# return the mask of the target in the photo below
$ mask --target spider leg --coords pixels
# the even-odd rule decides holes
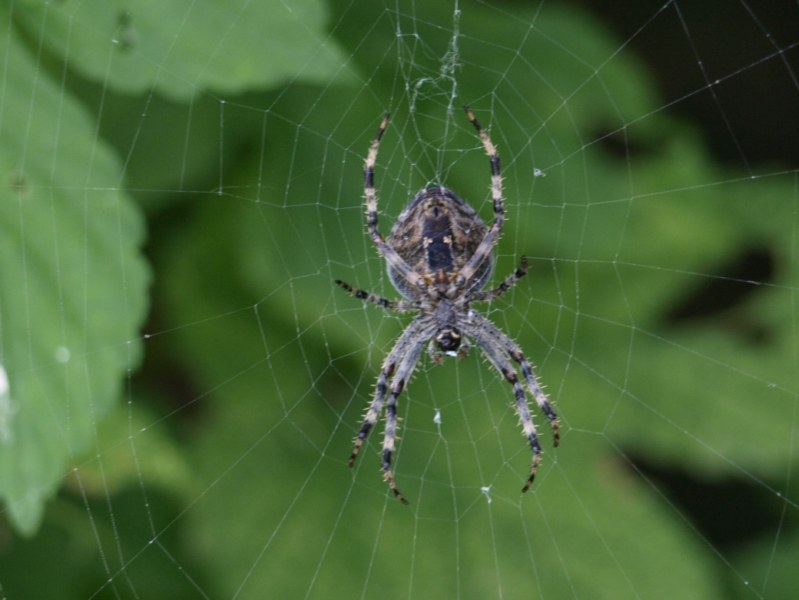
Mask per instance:
[[[415,303],[404,300],[396,301],[379,296],[365,290],[354,288],[342,280],[336,279],[335,283],[355,297],[364,301],[373,303],[385,309],[400,312],[406,312],[418,308]]]
[[[522,256],[520,262],[520,266],[500,284],[497,288],[490,290],[478,292],[472,295],[471,301],[491,301],[499,297],[509,290],[516,282],[527,274],[528,270],[528,262],[526,256]]]
[[[524,433],[528,440],[533,454],[530,474],[521,492],[526,492],[534,480],[540,461],[541,448],[522,385],[519,381],[518,375],[509,358],[520,364],[523,375],[539,407],[549,419],[554,434],[554,445],[558,446],[559,436],[559,425],[557,417],[536,380],[531,367],[516,343],[481,315],[474,313],[465,332],[475,338],[478,344],[489,361],[513,387],[517,403],[517,409]]]
[[[519,364],[530,392],[534,397],[539,408],[549,420],[553,435],[553,444],[556,448],[559,444],[560,430],[559,420],[548,399],[537,380],[531,364],[526,358],[518,344],[500,330],[482,315],[475,313],[473,318],[480,323],[483,330],[493,337],[495,344],[499,347],[512,359]]]
[[[407,263],[386,241],[378,229],[378,214],[376,189],[374,183],[374,169],[381,140],[388,124],[390,114],[386,113],[372,142],[364,166],[364,190],[367,212],[367,227],[371,239],[380,254],[390,263],[391,267],[405,279],[412,286],[421,289],[425,289],[426,285],[421,275],[414,271]]]
[[[395,482],[391,468],[392,459],[395,447],[397,420],[397,399],[413,372],[424,347],[424,341],[416,341],[406,352],[401,361],[392,380],[390,393],[386,406],[386,421],[384,441],[382,467],[384,478],[397,499],[404,504],[409,504],[408,500],[400,492]]]
[[[524,377],[540,409],[548,419],[553,433],[553,447],[559,446],[560,432],[560,426],[558,418],[547,398],[545,394],[538,383],[533,371],[532,366],[518,347],[513,350],[507,350],[512,359],[520,365]]]
[[[532,462],[529,476],[521,492],[527,492],[535,477],[541,460],[541,448],[523,388],[519,381],[518,376],[511,363],[496,347],[493,339],[482,334],[475,334],[478,344],[489,361],[513,387],[516,400],[517,410],[524,433],[528,440],[533,454]]]
[[[386,402],[386,426],[384,435],[382,468],[385,480],[396,497],[404,504],[408,504],[407,500],[398,489],[391,470],[391,464],[395,446],[397,423],[397,399],[411,375],[427,341],[432,334],[430,326],[422,318],[417,318],[406,329],[397,341],[384,362],[377,380],[375,395],[367,410],[363,423],[356,437],[348,464],[352,467],[362,446],[371,430],[377,421],[382,410],[384,402]],[[389,394],[389,378],[391,379]]]
[[[451,298],[470,281],[480,266],[490,255],[500,236],[504,222],[505,210],[502,194],[502,185],[500,159],[495,146],[470,109],[466,105],[464,109],[469,119],[475,128],[483,144],[490,161],[491,173],[491,191],[495,220],[480,243],[469,261],[460,271],[457,277],[448,290],[447,295]]]

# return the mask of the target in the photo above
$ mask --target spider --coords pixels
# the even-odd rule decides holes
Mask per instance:
[[[449,189],[440,186],[423,189],[412,199],[399,216],[386,240],[378,230],[378,213],[374,171],[380,142],[388,124],[389,114],[385,115],[371,144],[364,166],[364,184],[368,233],[378,252],[386,260],[389,278],[403,299],[391,300],[351,286],[338,279],[335,283],[357,298],[399,313],[417,311],[417,315],[400,336],[383,362],[376,384],[376,390],[355,440],[348,464],[352,467],[362,446],[385,406],[386,420],[382,456],[383,476],[394,495],[404,504],[409,503],[397,487],[391,468],[397,432],[397,400],[411,376],[426,344],[433,363],[440,364],[445,356],[466,356],[470,338],[475,341],[487,359],[513,388],[521,424],[532,451],[532,466],[522,492],[526,492],[534,480],[540,461],[541,448],[522,384],[512,362],[518,363],[526,386],[551,424],[555,447],[559,441],[559,421],[520,347],[485,317],[472,309],[470,303],[491,301],[501,296],[527,273],[527,259],[522,255],[519,267],[496,288],[482,291],[493,269],[492,252],[501,234],[505,215],[499,157],[496,148],[470,109],[463,107],[476,131],[490,160],[494,222],[488,229],[474,209]]]

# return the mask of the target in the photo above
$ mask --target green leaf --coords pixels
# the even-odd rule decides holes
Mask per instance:
[[[61,482],[70,460],[90,445],[98,422],[118,398],[125,374],[137,364],[140,351],[137,329],[145,313],[148,272],[139,250],[144,236],[142,217],[119,188],[122,176],[119,162],[95,133],[95,126],[83,109],[50,78],[13,31],[5,26],[0,32],[0,45],[6,51],[0,120],[0,174],[3,178],[0,197],[0,361],[8,379],[8,389],[0,404],[0,495],[7,505],[9,518],[20,531],[30,534],[37,528],[45,502]],[[9,9],[2,7],[0,14],[7,18]]]
[[[56,3],[40,1],[30,2],[24,7],[18,3],[17,19],[35,39],[41,39],[54,54],[69,62],[70,68],[118,92],[135,93],[155,89],[164,95],[185,100],[206,88],[218,93],[234,93],[253,88],[262,89],[296,81],[328,82],[333,80],[353,81],[342,50],[324,29],[328,18],[325,3],[320,0],[293,0],[289,2],[254,2],[247,0],[200,0],[191,4],[153,0],[90,0],[85,2]]]

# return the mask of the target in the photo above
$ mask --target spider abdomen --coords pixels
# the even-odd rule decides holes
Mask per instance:
[[[487,228],[474,209],[449,189],[442,187],[431,187],[423,190],[414,197],[399,216],[386,241],[412,269],[430,283],[449,284],[473,255],[486,234]],[[414,287],[389,263],[388,272],[394,286],[405,298],[418,299],[421,291]],[[478,268],[468,288],[474,290],[482,288],[491,272],[494,263],[490,254]]]

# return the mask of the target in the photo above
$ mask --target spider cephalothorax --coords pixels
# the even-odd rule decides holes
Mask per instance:
[[[445,356],[465,355],[469,347],[468,339],[474,340],[487,359],[513,387],[520,421],[533,453],[530,474],[522,491],[528,490],[535,476],[540,460],[541,449],[522,385],[513,364],[518,363],[528,389],[552,425],[555,447],[559,439],[558,419],[536,379],[531,366],[516,343],[483,316],[470,308],[470,302],[492,301],[508,290],[527,272],[527,260],[522,256],[520,267],[496,288],[482,291],[493,269],[492,251],[499,238],[504,220],[504,206],[499,157],[493,144],[470,110],[465,108],[468,117],[476,129],[490,160],[494,221],[488,229],[474,209],[446,187],[429,187],[417,194],[400,214],[386,240],[378,230],[377,198],[374,183],[374,168],[380,141],[388,123],[388,114],[383,120],[368,153],[364,170],[368,232],[378,251],[386,261],[390,280],[404,298],[395,301],[353,288],[341,280],[335,282],[357,297],[393,311],[419,313],[401,335],[384,361],[376,385],[376,390],[356,439],[349,461],[352,466],[368,434],[377,421],[385,403],[386,417],[382,469],[389,487],[401,502],[408,503],[397,487],[390,467],[396,441],[397,399],[411,375],[426,345],[435,363]]]

